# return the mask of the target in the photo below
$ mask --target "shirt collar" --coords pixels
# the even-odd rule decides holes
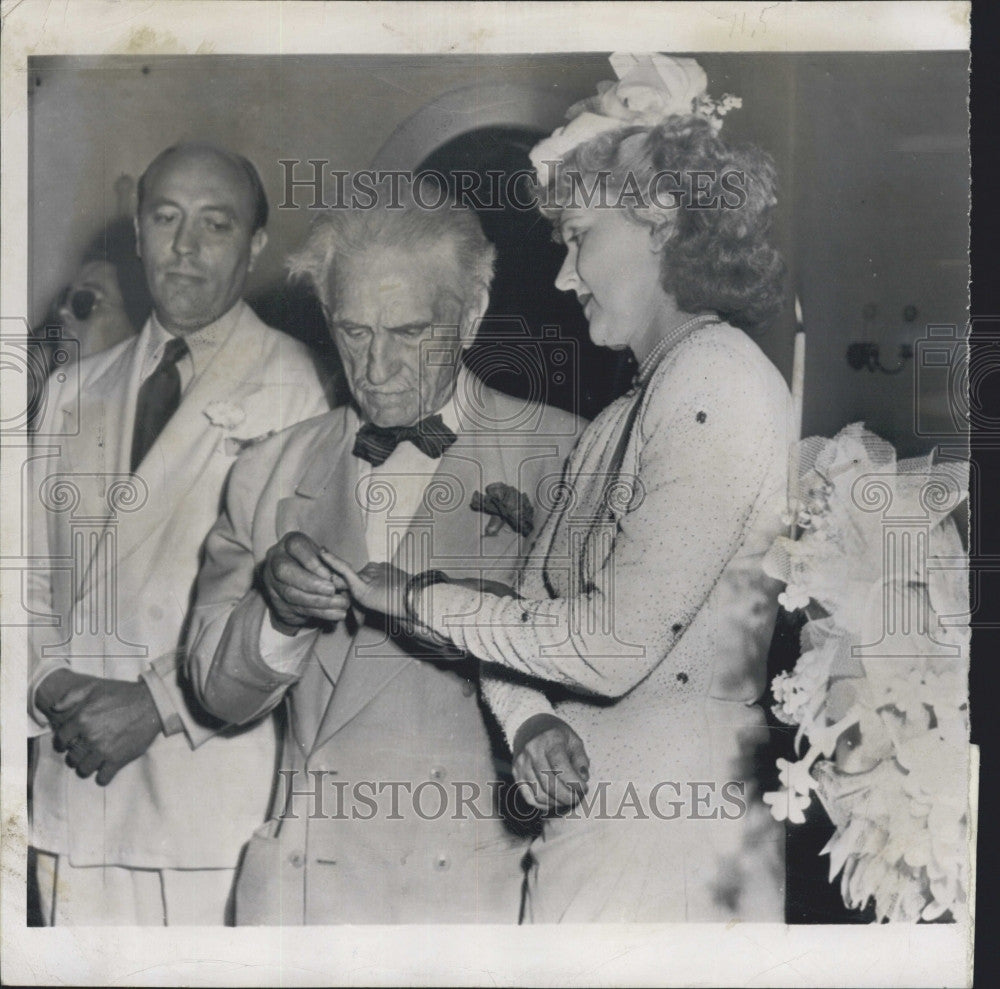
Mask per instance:
[[[434,413],[428,415],[440,414],[444,424],[458,436],[462,433],[458,396],[468,388],[470,374],[464,366],[460,365],[455,381],[455,387],[448,401]],[[404,474],[412,470],[425,469],[414,466],[417,461],[435,462],[411,444],[400,444],[390,455],[381,467],[382,470],[401,470]],[[347,410],[353,421],[352,432],[356,432],[365,422],[358,414],[355,408],[352,404]],[[372,472],[372,466],[362,458],[356,458],[362,478]]]
[[[458,401],[457,396],[464,393],[468,386],[469,373],[464,366],[460,365],[455,381],[455,386],[450,397],[443,407],[438,411],[445,425],[457,435],[461,432],[460,419],[458,413]]]
[[[205,370],[214,354],[224,342],[240,317],[245,303],[241,298],[233,307],[217,319],[196,331],[184,335],[194,370],[194,376],[197,377]],[[154,310],[150,318],[150,330],[144,362],[144,377],[151,373],[162,357],[164,349],[174,335],[160,324]]]

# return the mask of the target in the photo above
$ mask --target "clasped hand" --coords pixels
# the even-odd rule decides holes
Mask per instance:
[[[51,673],[40,685],[36,694],[36,704],[49,720],[54,734],[53,743],[56,751],[67,753],[66,761],[83,779],[97,772],[96,781],[101,786],[108,785],[121,768],[145,752],[161,732],[162,724],[149,690],[141,680],[133,682],[89,676],[66,669]]]
[[[513,743],[513,777],[521,794],[527,802],[545,812],[557,813],[573,806],[584,796],[588,789],[590,761],[582,741],[574,730],[554,714],[542,713],[528,719],[518,731]]]
[[[261,571],[261,579],[267,602],[271,610],[272,622],[279,631],[292,634],[305,627],[315,627],[344,620],[350,605],[346,582],[323,562],[321,555],[324,551],[307,535],[301,532],[292,532],[287,534],[267,552]]]

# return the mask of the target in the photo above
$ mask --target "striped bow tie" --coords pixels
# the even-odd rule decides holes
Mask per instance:
[[[428,457],[440,458],[444,452],[456,439],[454,432],[445,425],[440,414],[435,414],[424,419],[412,426],[380,427],[370,423],[361,427],[356,435],[353,454],[376,466],[383,464],[400,442],[409,441]]]

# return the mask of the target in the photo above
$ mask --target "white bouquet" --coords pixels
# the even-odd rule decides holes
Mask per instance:
[[[795,538],[779,537],[764,559],[764,570],[787,584],[779,600],[787,610],[804,609],[809,619],[802,632],[802,654],[794,669],[773,679],[776,717],[799,728],[794,742],[799,761],[778,760],[781,789],[763,796],[777,819],[800,824],[815,791],[836,828],[823,853],[830,855],[830,881],[842,872],[841,889],[846,906],[860,909],[873,899],[878,920],[931,920],[948,915],[957,920],[966,912],[969,886],[968,731],[968,564],[951,512],[966,495],[968,463],[933,463],[930,457],[898,461],[891,445],[854,423],[831,440],[811,438],[800,443]]]

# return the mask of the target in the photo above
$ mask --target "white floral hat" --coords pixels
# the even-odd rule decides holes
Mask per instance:
[[[547,181],[549,167],[563,159],[571,149],[601,134],[635,125],[656,126],[671,116],[695,114],[704,117],[718,132],[724,115],[743,104],[739,97],[727,95],[717,102],[707,95],[707,77],[701,66],[692,58],[676,58],[658,53],[646,54],[616,53],[611,55],[610,62],[619,80],[599,82],[597,95],[575,104],[567,111],[568,123],[535,146],[530,153],[530,159],[540,181]]]

